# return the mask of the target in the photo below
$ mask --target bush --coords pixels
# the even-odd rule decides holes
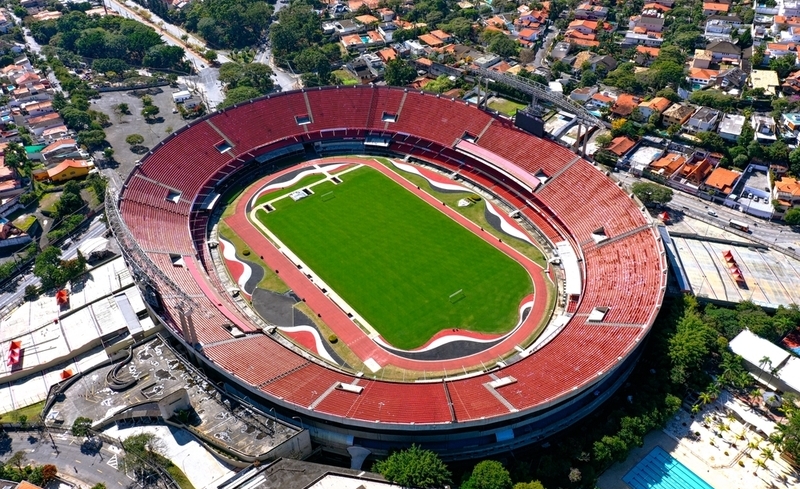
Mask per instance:
[[[334,344],[338,342],[338,337],[334,334],[330,334],[332,335],[329,335],[328,339],[330,343]]]
[[[19,201],[22,205],[26,206],[38,200],[38,198],[35,192],[26,192],[19,197]]]

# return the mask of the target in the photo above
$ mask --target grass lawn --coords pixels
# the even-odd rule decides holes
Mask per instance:
[[[264,277],[256,286],[263,289],[279,293],[283,293],[289,290],[286,285],[273,270],[265,265],[254,253],[246,258],[250,263],[258,264],[264,271]],[[241,257],[241,251],[245,249],[249,249],[242,239],[224,222],[220,222],[219,227],[219,235],[234,245],[235,249],[239,252]]]
[[[18,218],[13,221],[13,224],[21,230],[26,231],[30,228],[37,219],[35,215],[28,215]]]
[[[485,199],[469,207],[458,207],[458,201],[469,196],[477,196],[477,194],[466,190],[462,193],[442,192],[431,186],[428,180],[420,176],[396,169],[387,158],[375,158],[388,168],[433,196],[438,200],[445,202],[448,206],[485,230],[521,253],[543,268],[547,267],[546,259],[541,250],[535,246],[512,237],[496,229],[489,224],[485,217]]]
[[[36,417],[40,415],[44,406],[44,401],[33,404],[1,415],[0,423],[16,423],[20,416],[25,415],[29,423],[33,422]]]
[[[339,69],[332,72],[336,77],[339,81],[339,83],[346,86],[351,85],[357,85],[360,81],[347,71],[343,69]]]
[[[343,184],[323,183],[314,188],[315,194],[298,202],[287,198],[277,202],[275,212],[259,215],[259,219],[393,345],[406,349],[420,347],[441,329],[458,328],[479,332],[498,333],[508,331],[518,320],[518,306],[523,297],[532,291],[531,279],[521,265],[383,175],[369,167],[342,175]],[[451,295],[460,290],[464,291],[458,300],[451,300]]]
[[[488,107],[509,116],[513,116],[519,110],[524,108],[526,106],[523,104],[504,99],[495,98],[494,100],[488,103]]]

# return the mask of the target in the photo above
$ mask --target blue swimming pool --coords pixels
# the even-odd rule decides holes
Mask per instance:
[[[656,447],[623,477],[623,481],[634,489],[715,489],[682,464],[676,460],[660,447]]]

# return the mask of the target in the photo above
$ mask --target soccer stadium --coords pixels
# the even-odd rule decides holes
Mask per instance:
[[[366,449],[377,457],[415,442],[449,460],[480,457],[526,445],[558,432],[592,411],[626,381],[661,305],[668,280],[664,246],[642,205],[595,166],[564,147],[517,129],[512,122],[463,101],[403,88],[360,86],[315,88],[272,95],[220,111],[183,127],[143,157],[116,196],[107,200],[107,215],[133,275],[145,295],[150,310],[194,363],[200,366],[232,396],[305,429],[323,449],[342,454]]]

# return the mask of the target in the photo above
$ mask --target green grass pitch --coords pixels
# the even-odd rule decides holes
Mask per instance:
[[[338,186],[328,181],[313,188],[315,194],[297,202],[287,198],[276,203],[276,212],[258,214],[258,219],[375,328],[386,341],[399,348],[412,349],[423,345],[440,330],[458,328],[487,333],[501,333],[510,330],[518,319],[518,307],[522,299],[532,291],[532,280],[521,265],[376,170],[364,167],[340,176],[344,182]]]

